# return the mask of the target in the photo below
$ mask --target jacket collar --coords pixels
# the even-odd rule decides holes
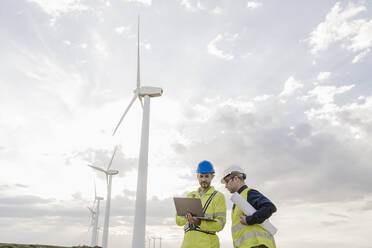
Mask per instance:
[[[215,190],[215,189],[212,185],[206,193],[205,191],[205,195],[209,195],[213,193]],[[201,187],[199,187],[197,191],[198,195],[200,193]]]
[[[243,185],[238,191],[239,194],[245,189],[249,187],[247,185]]]

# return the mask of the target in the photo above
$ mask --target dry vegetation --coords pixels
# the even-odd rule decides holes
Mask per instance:
[[[70,247],[60,246],[44,245],[34,244],[18,244],[4,243],[0,243],[0,248],[91,248],[93,247],[87,246],[74,246]],[[93,248],[102,248],[102,247],[97,246]]]

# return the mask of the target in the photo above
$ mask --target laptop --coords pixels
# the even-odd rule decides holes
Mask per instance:
[[[213,218],[211,217],[206,217],[203,212],[202,207],[201,199],[197,198],[176,197],[173,197],[176,210],[178,216],[186,216],[187,213],[191,213],[192,216],[199,219],[208,220],[213,220]]]

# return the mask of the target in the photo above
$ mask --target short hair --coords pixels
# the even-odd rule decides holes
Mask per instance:
[[[236,176],[243,181],[246,179],[246,175],[247,174],[243,173],[237,171],[233,171],[229,174],[233,177],[234,177]]]

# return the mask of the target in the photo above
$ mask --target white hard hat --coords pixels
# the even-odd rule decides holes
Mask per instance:
[[[233,173],[233,172],[238,173],[240,173],[244,175],[244,178],[246,174],[245,172],[241,167],[236,165],[233,165],[231,166],[225,170],[223,174],[223,178],[221,179],[221,183],[225,184],[227,182],[223,179],[227,176]]]

